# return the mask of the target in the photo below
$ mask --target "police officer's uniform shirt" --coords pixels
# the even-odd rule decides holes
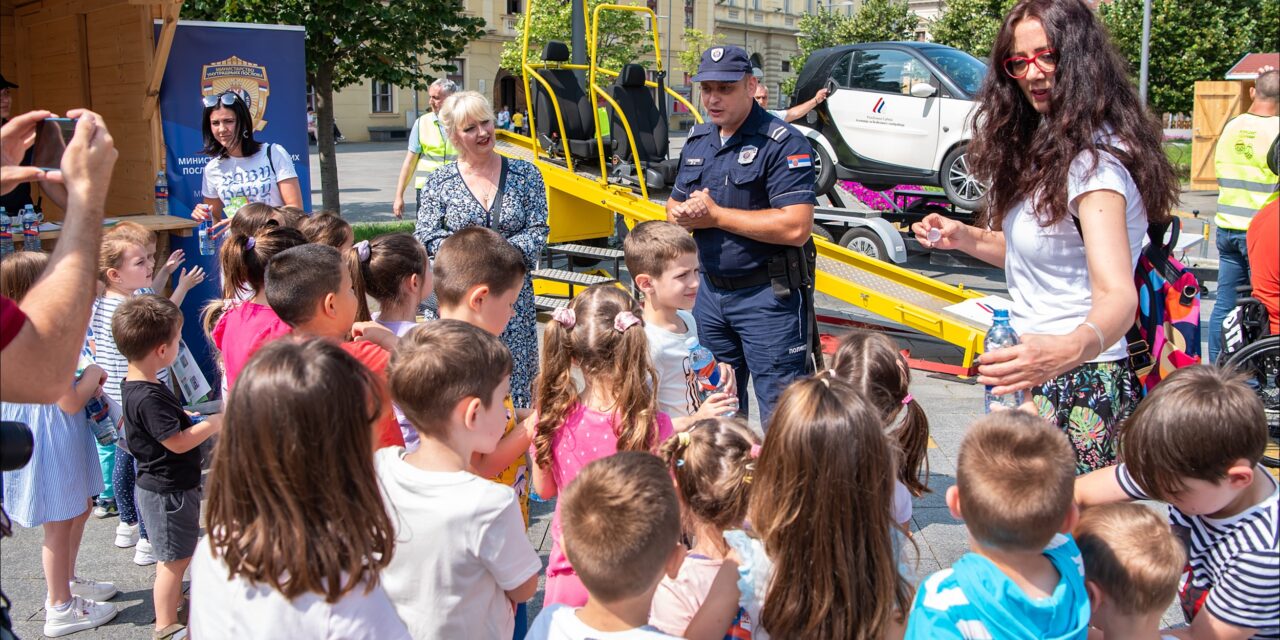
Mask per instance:
[[[711,198],[721,207],[744,210],[761,210],[799,204],[816,204],[815,183],[811,149],[804,137],[792,126],[774,117],[754,103],[750,114],[736,133],[722,144],[717,125],[708,122],[693,126],[681,154],[679,169],[671,195],[672,200],[683,203],[695,190],[709,189]],[[765,266],[770,258],[783,250],[785,246],[761,242],[717,228],[693,231],[703,269],[711,274],[724,277],[742,276]]]

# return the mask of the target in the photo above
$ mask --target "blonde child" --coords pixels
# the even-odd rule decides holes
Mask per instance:
[[[639,640],[659,640],[673,638],[648,623],[651,602],[662,578],[674,575],[686,551],[680,540],[680,509],[664,464],[653,456],[642,452],[623,452],[588,463],[562,496],[564,519],[564,545],[590,595],[581,608],[552,603],[542,610],[527,636],[529,640],[584,640],[604,638]]]
[[[867,640],[891,637],[901,632],[902,620],[910,605],[910,585],[902,573],[897,556],[901,535],[891,517],[891,501],[895,464],[890,446],[883,434],[881,413],[859,395],[856,389],[825,372],[795,383],[783,392],[771,420],[753,478],[748,513],[752,534],[730,530],[725,537],[741,558],[740,602],[753,626],[753,638],[835,638]]]
[[[707,418],[693,421],[688,430],[666,441],[659,452],[675,482],[683,516],[685,536],[693,543],[676,577],[662,579],[654,596],[650,618],[652,625],[666,633],[685,638],[692,621],[709,594],[716,577],[730,555],[730,548],[724,538],[724,531],[742,528],[746,517],[752,479],[761,447],[757,436],[741,422],[724,418]],[[728,635],[732,637],[749,637],[750,628],[737,619]]]
[[[98,393],[105,376],[100,366],[89,365],[77,380],[71,381],[56,405],[1,403],[0,410],[4,420],[24,423],[32,430],[34,443],[31,459],[25,467],[3,473],[3,504],[10,518],[21,527],[43,527],[42,563],[47,590],[44,636],[55,637],[104,625],[118,614],[116,605],[104,603],[118,592],[113,584],[78,577],[74,568],[89,511],[90,498],[103,490],[94,440],[83,410],[87,402]],[[5,257],[0,263],[0,294],[19,302],[40,276],[49,260],[45,253],[23,251]]]
[[[113,318],[120,305],[151,285],[152,271],[151,263],[144,245],[122,236],[103,239],[99,260],[99,277],[105,288],[92,307],[89,329],[94,360],[108,374],[103,390],[112,401],[123,408],[121,386],[128,372],[128,361],[118,348],[114,337]],[[137,472],[134,458],[128,449],[127,437],[122,437],[113,445],[99,446],[99,457],[104,477],[110,477],[105,494],[114,496],[114,507],[118,509],[120,521],[116,529],[114,544],[121,548],[135,547],[134,562],[140,566],[155,564],[146,528],[139,515],[134,498],[134,489]],[[168,383],[168,370],[163,368],[158,373],[159,381]]]
[[[148,265],[154,272],[151,286],[141,289],[135,293],[153,293],[165,291],[170,277],[177,271],[185,260],[185,252],[181,249],[171,252],[164,264],[158,269],[156,268],[157,236],[155,232],[135,222],[124,220],[119,222],[104,234],[104,239],[120,237],[144,246],[148,257]],[[206,274],[202,267],[196,266],[189,270],[182,268],[173,291],[169,297],[175,304],[180,306],[191,289],[204,281]]]
[[[544,498],[554,497],[560,489],[568,486],[587,463],[620,451],[653,451],[674,432],[670,417],[658,411],[654,392],[656,375],[649,361],[648,346],[638,305],[627,293],[611,285],[593,285],[575,297],[568,307],[556,311],[545,331],[540,373],[535,388],[538,414],[533,442],[533,481],[536,492]],[[587,602],[587,592],[564,553],[561,541],[561,504],[557,504],[551,527],[552,541],[543,602],[581,606]],[[572,375],[575,368],[581,372],[585,387],[580,391]]]
[[[370,416],[379,414],[377,381],[359,362],[328,341],[284,339],[262,347],[243,370],[227,403],[224,426],[207,480],[207,536],[197,545],[191,565],[191,631],[194,637],[226,640],[255,637],[343,640],[407,640],[409,636],[378,579],[396,551],[393,525],[383,505],[374,470]],[[315,437],[317,424],[326,424],[326,437]],[[262,451],[278,452],[273,460],[264,459]]]
[[[694,419],[718,416],[736,410],[738,401],[733,368],[723,363],[719,365],[720,375],[726,379],[725,392],[712,393],[703,401],[703,392],[690,363],[690,351],[699,344],[697,324],[691,312],[701,281],[696,244],[687,230],[665,221],[647,221],[636,225],[624,242],[626,264],[635,286],[642,296],[646,334],[649,342],[651,360],[658,377],[657,398],[659,409],[670,415],[678,428],[689,423]]]
[[[1164,612],[1176,594],[1181,573],[1187,561],[1186,553],[1162,517],[1150,508],[1141,505],[1120,503],[1093,507],[1084,512],[1073,533],[1084,561],[1087,588],[1091,609],[1091,626],[1101,631],[1104,639],[1147,640],[1175,640],[1174,636],[1160,634],[1161,620]]]
[[[291,328],[280,319],[267,303],[265,288],[267,266],[272,257],[290,248],[307,243],[301,232],[294,229],[276,226],[265,226],[251,236],[234,235],[225,242],[222,250],[224,284],[229,284],[237,290],[246,290],[252,295],[247,300],[231,302],[226,306],[210,334],[214,345],[221,354],[225,384],[230,389],[239,373],[253,353],[264,344],[289,333]]]
[[[393,397],[419,431],[421,447],[411,454],[400,448],[386,448],[375,454],[378,477],[396,532],[397,553],[383,572],[384,586],[414,638],[491,638],[505,640],[513,636],[515,607],[535,594],[541,563],[526,534],[515,494],[510,488],[477,476],[469,471],[473,453],[494,451],[508,421],[503,399],[509,393],[510,353],[498,337],[468,323],[444,318],[413,329],[398,344],[388,373]]]
[[[302,221],[298,229],[307,237],[309,242],[330,246],[337,249],[345,256],[350,250],[354,244],[354,231],[350,224],[335,213],[325,211],[321,211]]]
[[[927,451],[929,434],[928,419],[921,405],[910,393],[910,369],[893,340],[883,334],[854,330],[842,338],[831,363],[831,368],[838,377],[851,385],[881,413],[886,432],[895,448],[898,467],[893,496],[894,520],[906,529],[912,514],[912,496],[920,496],[929,491],[921,476],[928,477]]]

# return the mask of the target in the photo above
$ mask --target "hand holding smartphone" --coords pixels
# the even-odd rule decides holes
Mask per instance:
[[[62,158],[67,145],[75,134],[77,118],[50,117],[43,120],[37,125],[35,142],[33,148],[32,165],[44,171],[60,171]]]

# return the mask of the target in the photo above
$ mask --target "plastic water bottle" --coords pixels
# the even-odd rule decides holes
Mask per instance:
[[[169,211],[169,191],[166,177],[164,171],[158,172],[155,184],[155,211],[156,215],[168,215]]]
[[[198,231],[199,249],[201,255],[206,256],[211,256],[215,254],[215,248],[212,236],[212,225],[210,221],[204,220],[199,223]]]
[[[714,393],[723,392],[728,380],[724,380],[714,355],[707,349],[696,342],[690,349],[690,363],[703,393],[703,399]],[[736,415],[736,411],[731,410],[722,415],[729,417]]]
[[[118,439],[118,434],[115,425],[115,419],[110,410],[109,400],[104,395],[100,393],[89,400],[85,407],[85,411],[88,416],[90,426],[99,444],[105,446],[115,443]]]
[[[12,219],[7,213],[4,207],[0,207],[0,257],[6,256],[15,252],[15,247],[12,235]]]
[[[996,349],[1013,346],[1019,344],[1019,339],[1016,333],[1010,325],[1008,309],[994,309],[993,314],[993,325],[987,332],[984,343],[984,351],[989,352]],[[992,395],[992,386],[985,386],[985,410],[988,414],[995,408],[1017,409],[1024,401],[1024,392],[1020,391],[1000,396]]]
[[[22,230],[24,245],[24,251],[42,251],[41,241],[39,236],[40,216],[37,215],[32,205],[27,203],[23,210],[21,218]]]

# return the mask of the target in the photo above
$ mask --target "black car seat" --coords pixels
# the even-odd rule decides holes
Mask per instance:
[[[592,159],[598,157],[598,148],[595,139],[595,127],[590,98],[571,69],[545,68],[536,71],[553,90],[563,118],[565,139],[564,146],[574,157]],[[543,145],[552,148],[558,148],[561,134],[551,96],[541,84],[535,81],[533,85],[536,134]],[[570,50],[565,43],[558,41],[548,41],[544,47],[543,60],[548,63],[569,62]]]
[[[673,181],[677,163],[668,161],[669,142],[668,119],[665,111],[654,100],[652,90],[646,86],[646,69],[638,64],[625,64],[611,89],[611,95],[628,121],[636,145],[640,165],[661,176],[661,183],[669,184]],[[630,160],[631,152],[626,130],[616,112],[611,121],[612,148],[614,153],[624,160]],[[645,180],[650,183],[655,182],[647,175]],[[662,184],[652,185],[662,189]]]

